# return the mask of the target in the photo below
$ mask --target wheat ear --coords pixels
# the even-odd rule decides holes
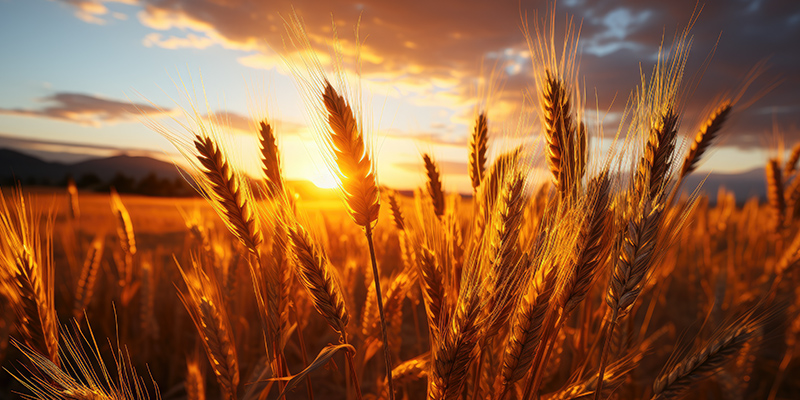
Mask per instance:
[[[759,328],[763,326],[767,314],[757,311],[752,311],[742,319],[742,320],[718,330],[710,341],[690,353],[670,369],[660,374],[653,384],[653,394],[652,400],[661,400],[682,398],[696,383],[705,379],[712,375],[728,362],[734,359],[741,351],[755,336]]]
[[[564,315],[568,316],[585,298],[605,258],[604,249],[608,247],[605,239],[609,194],[609,180],[607,172],[604,172],[593,178],[589,185],[589,189],[587,201],[577,240],[570,263],[571,270],[560,292],[561,296],[559,303],[563,308]]]
[[[800,160],[800,142],[793,147],[789,157],[786,162],[784,168],[784,174],[783,172],[784,179],[788,179],[795,171],[797,167],[798,160]]]
[[[429,376],[428,395],[428,400],[450,400],[459,398],[466,380],[467,373],[472,362],[476,356],[482,323],[479,317],[481,313],[480,298],[476,293],[468,293],[465,295],[461,295],[455,310],[455,314],[442,333],[432,357],[431,375]],[[475,288],[465,289],[472,292],[478,292]]]
[[[427,179],[427,190],[432,202],[435,214],[440,218],[444,215],[445,205],[445,201],[440,172],[438,166],[429,154],[423,154],[424,167],[425,167]]]
[[[68,197],[70,216],[71,220],[79,220],[81,215],[78,194],[78,189],[74,180],[71,176],[70,178],[69,176],[67,184]]]
[[[488,133],[488,122],[486,112],[481,112],[478,116],[470,138],[469,147],[469,174],[473,190],[476,191],[480,185],[485,172],[487,157]]]
[[[332,329],[341,335],[346,335],[346,329],[349,319],[349,315],[347,311],[339,282],[335,278],[328,261],[327,257],[313,240],[307,231],[299,223],[288,228],[289,237],[298,278],[307,291],[317,311],[325,318]]]
[[[239,364],[233,335],[220,287],[213,274],[207,275],[195,261],[192,270],[188,274],[178,267],[187,287],[187,293],[179,292],[180,298],[190,315],[200,336],[216,378],[226,398],[230,400],[237,400],[237,389],[239,382]]]
[[[683,179],[695,170],[704,154],[716,138],[720,130],[731,112],[732,106],[729,101],[723,101],[708,117],[697,133],[685,158],[681,169],[680,178]]]
[[[24,341],[29,347],[48,359],[56,365],[60,365],[58,343],[57,319],[54,302],[54,267],[52,263],[52,249],[49,239],[53,233],[50,219],[43,234],[44,243],[39,235],[40,225],[40,216],[32,211],[19,190],[14,193],[12,200],[8,203],[0,190],[0,267],[9,274],[10,285],[16,292],[11,302],[18,321],[18,328]]]
[[[488,246],[489,283],[486,288],[489,301],[487,311],[492,315],[491,322],[485,336],[490,337],[496,334],[505,325],[512,313],[515,299],[519,290],[520,278],[524,276],[524,266],[520,265],[521,255],[519,249],[519,236],[524,210],[525,198],[523,193],[525,184],[524,176],[520,173],[515,173],[508,177],[504,188],[498,200],[493,221],[493,232],[489,238]]]
[[[262,171],[266,179],[267,187],[267,192],[270,197],[274,197],[278,196],[284,191],[280,157],[273,126],[266,120],[260,121],[260,128],[258,134],[260,153]]]
[[[514,313],[513,320],[503,355],[503,362],[499,379],[503,387],[503,393],[499,399],[503,399],[518,381],[525,377],[530,368],[542,338],[542,329],[549,307],[551,298],[554,292],[557,274],[557,268],[550,268],[540,273],[538,279],[532,279],[525,294],[520,301]]]
[[[622,243],[610,277],[605,300],[612,312],[600,353],[600,366],[598,374],[599,380],[595,394],[595,400],[603,393],[603,382],[606,363],[606,355],[619,317],[627,314],[632,308],[642,289],[643,283],[649,269],[652,257],[656,249],[657,234],[660,220],[663,209],[661,205],[654,205],[649,201],[645,201],[638,210],[634,209],[622,233]]]
[[[239,176],[235,174],[226,157],[211,137],[199,135],[194,138],[194,145],[197,152],[196,156],[202,167],[202,173],[213,193],[205,193],[214,203],[218,204],[220,210],[224,216],[223,220],[229,229],[245,246],[252,254],[258,254],[258,248],[262,241],[262,235],[251,207],[252,206],[243,192]]]
[[[350,104],[340,95],[336,91],[330,83],[326,82],[322,96],[324,104],[328,114],[327,122],[330,129],[329,142],[333,155],[333,160],[336,167],[335,171],[342,186],[349,212],[357,225],[364,227],[373,223],[377,220],[380,206],[380,198],[370,154],[366,149],[364,138]]]
[[[205,376],[198,360],[199,356],[195,356],[195,358],[187,359],[187,364],[186,379],[184,384],[187,396],[187,400],[205,400],[206,396],[205,381]]]
[[[635,192],[641,196],[647,195],[646,199],[656,199],[659,194],[663,192],[664,186],[668,180],[677,136],[677,128],[678,116],[671,108],[667,108],[656,120],[655,124],[650,127],[650,134],[635,175]]]
[[[775,231],[779,231],[783,227],[785,216],[786,204],[784,194],[784,184],[782,179],[781,172],[777,159],[770,159],[766,166],[767,194],[769,203],[772,209],[773,217],[773,224]]]
[[[420,246],[418,255],[419,281],[421,287],[426,310],[429,329],[431,330],[431,336],[436,339],[440,338],[439,323],[443,305],[444,297],[444,283],[442,273],[436,255],[429,249],[425,246]]]
[[[103,253],[104,248],[103,237],[99,234],[92,243],[83,265],[77,287],[73,310],[73,315],[76,319],[80,320],[84,314],[86,308],[87,308],[92,296],[96,279]]]

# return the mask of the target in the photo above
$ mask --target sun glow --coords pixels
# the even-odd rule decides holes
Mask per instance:
[[[336,179],[329,171],[325,170],[326,171],[319,171],[310,178],[309,179],[314,185],[321,189],[333,189],[338,187],[338,183]]]

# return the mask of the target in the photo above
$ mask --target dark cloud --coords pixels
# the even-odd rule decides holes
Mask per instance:
[[[294,6],[307,25],[312,40],[320,50],[331,36],[331,11],[346,48],[352,47],[354,22],[361,16],[361,33],[365,35],[363,72],[368,76],[404,86],[402,94],[413,88],[417,99],[432,104],[452,101],[454,106],[466,104],[474,92],[481,60],[500,60],[509,74],[501,100],[508,104],[518,104],[523,90],[532,86],[527,49],[520,27],[520,11],[529,12],[547,5],[541,1],[488,2],[483,0],[442,0],[376,1],[332,0],[323,4],[310,0],[279,0],[267,2],[252,0],[138,0],[143,9],[139,21],[150,27],[172,33],[171,27],[186,32],[183,36],[160,36],[147,43],[165,47],[208,46],[210,41],[226,47],[247,51],[253,55],[240,58],[245,65],[258,64],[269,67],[281,62],[274,52],[282,50],[283,19]],[[783,79],[783,83],[746,110],[739,110],[737,125],[728,127],[726,144],[745,147],[764,142],[756,135],[768,130],[775,116],[782,125],[796,126],[800,120],[800,52],[796,51],[800,38],[800,4],[795,0],[714,0],[706,2],[692,30],[693,39],[692,54],[687,69],[687,78],[698,78],[703,65],[719,39],[714,56],[698,84],[691,86],[685,97],[684,127],[690,129],[701,116],[700,112],[720,93],[736,91],[748,70],[761,60],[769,58],[768,79]],[[661,1],[564,0],[558,3],[556,22],[563,27],[564,15],[574,14],[582,29],[581,82],[585,82],[588,107],[617,112],[624,107],[629,94],[640,81],[639,71],[649,72],[662,39],[669,46],[676,32],[689,22],[695,10],[693,2]],[[769,84],[761,81],[756,83],[754,93]],[[85,1],[63,0],[78,5]],[[609,126],[605,130],[611,134],[616,130]]]
[[[37,109],[0,108],[0,114],[48,118],[67,121],[84,125],[98,126],[104,123],[114,123],[134,120],[143,113],[151,117],[168,112],[150,105],[133,103],[102,98],[92,95],[78,93],[61,92],[39,99],[42,103],[49,104]]]

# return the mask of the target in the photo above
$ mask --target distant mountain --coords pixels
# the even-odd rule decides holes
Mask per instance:
[[[130,156],[122,155],[104,158],[97,158],[74,163],[46,162],[36,157],[14,150],[0,148],[0,182],[20,181],[24,183],[33,180],[39,184],[46,182],[50,185],[55,184],[61,184],[66,176],[70,175],[80,184],[81,178],[92,173],[101,181],[96,183],[100,189],[107,186],[102,186],[101,182],[109,182],[118,174],[122,174],[138,182],[142,182],[144,178],[151,174],[155,175],[159,180],[166,180],[175,181],[177,177],[183,179],[178,169],[174,164],[142,156]],[[337,194],[334,190],[326,190],[317,188],[312,182],[304,180],[287,181],[286,184],[303,198],[336,198]],[[132,189],[141,193],[141,189]]]
[[[740,203],[754,196],[758,197],[762,200],[766,198],[765,172],[764,168],[757,168],[745,172],[732,174],[718,173],[714,173],[708,174],[700,172],[696,172],[688,177],[683,185],[683,191],[690,192],[696,188],[702,183],[702,191],[707,193],[712,203],[716,201],[716,196],[720,187],[724,187],[735,194],[736,200]]]
[[[162,179],[174,180],[182,176],[177,167],[173,164],[148,157],[122,155],[104,158],[97,158],[75,163],[46,162],[36,157],[15,150],[7,149],[0,149],[0,181],[19,180],[23,182],[32,178],[39,182],[48,181],[53,184],[61,182],[68,174],[77,180],[87,174],[93,174],[106,183],[119,173],[139,181],[151,173]],[[697,171],[689,177],[683,185],[683,192],[691,192],[702,183],[702,190],[708,194],[711,201],[715,202],[717,193],[720,187],[724,187],[736,195],[737,200],[741,202],[755,195],[762,199],[766,198],[765,173],[763,167],[744,172],[732,174],[718,173],[707,174]],[[309,181],[289,181],[287,184],[304,197],[317,197],[321,195],[328,197],[335,197],[335,191],[319,189]],[[412,195],[410,190],[402,193]]]
[[[134,157],[122,155],[113,157],[93,159],[71,164],[48,162],[15,150],[7,149],[0,149],[0,179],[5,180],[11,178],[23,181],[33,178],[38,181],[47,180],[54,182],[62,180],[65,176],[70,175],[77,179],[86,174],[94,174],[102,180],[108,180],[118,173],[120,173],[138,180],[152,173],[160,178],[173,179],[180,177],[178,170],[173,164],[146,157]]]

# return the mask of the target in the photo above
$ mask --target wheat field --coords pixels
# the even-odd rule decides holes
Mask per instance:
[[[584,114],[574,27],[568,26],[566,39],[554,38],[555,17],[536,22],[534,32],[525,31],[536,73],[531,84],[538,138],[490,155],[488,148],[511,141],[492,134],[492,114],[477,109],[467,151],[472,194],[447,193],[444,175],[434,154],[418,155],[426,183],[409,196],[379,183],[373,132],[367,131],[360,93],[342,68],[327,69],[315,56],[300,18],[286,19],[287,45],[299,51],[285,60],[302,93],[324,161],[337,179],[341,202],[300,198],[283,179],[280,131],[267,118],[258,122],[261,175],[253,179],[234,167],[237,154],[225,133],[212,129],[198,110],[187,110],[182,131],[151,121],[145,123],[171,141],[186,161],[185,175],[202,198],[178,200],[79,192],[73,184],[56,193],[5,187],[0,198],[0,377],[0,396],[40,399],[608,399],[790,399],[800,390],[797,337],[800,332],[797,267],[800,262],[800,149],[766,161],[767,200],[737,198],[723,188],[712,203],[702,188],[686,187],[686,178],[695,172],[736,113],[748,78],[720,97],[697,127],[681,124],[686,91],[684,75],[690,40],[689,29],[679,32],[632,93],[616,133],[598,132],[591,117]],[[615,144],[607,151],[597,144],[602,136]]]

